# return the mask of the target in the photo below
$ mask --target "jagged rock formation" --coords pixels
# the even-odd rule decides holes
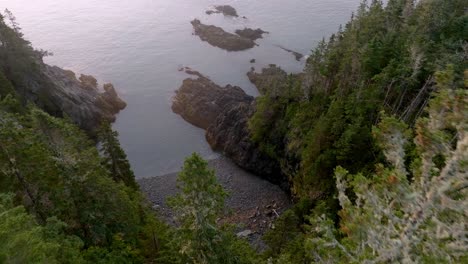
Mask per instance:
[[[104,91],[100,92],[98,88],[97,81],[93,76],[81,75],[78,80],[73,72],[54,66],[43,64],[42,68],[43,78],[45,78],[48,84],[47,86],[38,86],[42,82],[32,82],[30,88],[33,90],[38,91],[36,96],[31,96],[30,100],[35,101],[39,95],[47,97],[48,103],[53,105],[48,105],[46,111],[53,109],[52,114],[59,115],[67,115],[79,126],[92,134],[100,125],[103,120],[113,122],[117,113],[126,107],[126,103],[118,96],[112,84],[107,84],[103,85]]]
[[[185,120],[194,125],[201,128],[206,129],[215,121],[218,115],[226,109],[231,108],[240,103],[251,103],[255,98],[246,94],[240,87],[228,85],[225,87],[220,87],[209,79],[195,71],[185,70],[190,74],[200,76],[196,79],[189,78],[184,80],[182,86],[176,91],[176,95],[173,99],[172,109],[174,113],[181,115]]]
[[[254,41],[263,37],[263,34],[268,34],[268,32],[264,31],[263,30],[259,28],[254,30],[254,29],[249,28],[245,28],[241,30],[239,30],[239,29],[235,31],[236,34],[242,37],[247,38],[253,41]]]
[[[253,97],[248,95],[240,88],[236,86],[227,85],[226,87],[221,87],[199,73],[195,71],[188,72],[199,77],[196,79],[188,79],[184,80],[182,86],[176,91],[176,95],[173,99],[172,110],[190,123],[206,130],[206,138],[211,147],[215,150],[222,152],[239,166],[260,176],[276,184],[282,184],[282,187],[286,187],[286,180],[281,173],[279,166],[272,158],[260,151],[258,147],[250,138],[250,132],[248,128],[248,121],[255,111],[255,101]]]
[[[229,5],[219,5],[214,7],[214,10],[208,10],[207,9],[206,14],[210,15],[213,14],[217,14],[221,13],[226,16],[238,17],[238,14],[235,8]]]
[[[251,39],[234,34],[225,31],[221,28],[213,25],[208,25],[202,24],[197,18],[191,22],[195,32],[195,35],[199,36],[202,41],[206,41],[211,45],[229,51],[239,51],[249,49],[254,47],[257,44]]]

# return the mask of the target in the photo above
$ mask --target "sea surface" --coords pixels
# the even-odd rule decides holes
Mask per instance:
[[[279,49],[277,44],[307,55],[322,38],[330,36],[339,26],[349,20],[352,12],[358,8],[359,0],[146,0],[0,0],[0,10],[7,8],[14,13],[26,37],[36,48],[51,51],[54,55],[45,59],[47,63],[82,73],[94,75],[101,83],[112,82],[128,106],[118,117],[114,127],[120,134],[120,140],[138,178],[157,176],[176,171],[182,166],[184,158],[195,151],[208,159],[216,158],[218,154],[211,151],[205,140],[204,131],[189,124],[171,111],[171,100],[175,91],[188,76],[177,68],[188,66],[208,76],[219,85],[233,84],[242,87],[248,94],[257,95],[257,90],[247,79],[246,74],[252,66],[259,70],[269,64],[277,64],[289,72],[300,72],[304,66],[304,60],[298,63],[292,54]],[[271,33],[256,42],[260,45],[247,51],[229,52],[211,46],[194,35],[190,21],[199,18],[203,23],[220,26],[229,32],[246,27],[262,29]],[[229,18],[219,14],[208,16],[204,12],[215,4],[229,4],[236,8],[241,18]],[[250,59],[256,59],[256,63],[250,64]]]

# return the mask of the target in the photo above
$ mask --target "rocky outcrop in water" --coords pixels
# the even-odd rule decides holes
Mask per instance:
[[[234,34],[225,31],[221,28],[213,25],[208,25],[202,24],[197,18],[191,22],[195,32],[195,35],[199,36],[202,41],[206,41],[211,45],[229,51],[240,51],[252,48],[257,44],[251,39]]]
[[[279,45],[276,46],[283,50],[292,54],[293,54],[293,55],[297,61],[301,61],[301,60],[304,56],[304,55],[300,53],[284,47]]]
[[[248,121],[255,111],[255,102],[254,98],[246,94],[241,88],[234,86],[221,87],[214,83],[206,77],[203,76],[196,79],[188,79],[184,80],[182,86],[176,91],[176,95],[173,100],[172,108],[174,112],[182,116],[185,120],[194,125],[206,130],[206,138],[211,147],[215,150],[222,152],[239,166],[260,176],[276,184],[281,184],[285,187],[286,180],[282,175],[278,163],[267,155],[260,151],[259,147],[250,139],[250,132],[248,128]]]
[[[251,40],[254,41],[263,37],[263,34],[267,34],[269,32],[263,31],[263,30],[259,28],[254,30],[254,29],[249,28],[245,28],[241,30],[236,30],[235,33],[240,36]]]
[[[240,88],[236,86],[227,85],[226,87],[221,87],[202,75],[195,71],[189,74],[200,76],[196,79],[189,78],[184,80],[182,85],[176,92],[176,96],[173,98],[172,111],[180,115],[188,122],[196,126],[206,130],[210,125],[214,123],[219,114],[223,112],[226,109],[232,108],[240,103],[250,103],[255,99],[248,95]]]
[[[206,14],[210,15],[213,14],[217,14],[221,13],[226,16],[239,17],[235,8],[229,5],[219,5],[214,7],[214,10],[210,10],[206,11]]]
[[[42,64],[42,72],[41,81],[31,82],[29,88],[42,96],[47,99],[47,104],[45,110],[59,116],[68,115],[78,126],[92,134],[93,134],[103,121],[107,121],[111,122],[115,121],[115,116],[118,112],[126,107],[126,103],[118,96],[112,84],[105,84],[103,87],[104,91],[100,92],[98,88],[97,81],[93,76],[81,75],[78,80],[73,72],[53,66]],[[37,100],[32,95],[30,100]],[[41,85],[44,83],[48,85]]]

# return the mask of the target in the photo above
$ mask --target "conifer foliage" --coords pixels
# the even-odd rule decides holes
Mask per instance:
[[[103,123],[98,133],[98,135],[100,146],[100,151],[103,158],[103,164],[109,171],[112,178],[117,182],[122,182],[126,185],[134,189],[138,189],[134,174],[131,168],[131,166],[124,151],[121,147],[118,138],[118,132],[112,130],[111,126],[108,122]]]
[[[307,240],[307,248],[316,261],[324,263],[345,262],[350,263],[465,263],[468,259],[468,241],[467,237],[468,201],[468,94],[467,90],[456,90],[442,89],[430,104],[427,117],[418,120],[415,131],[414,142],[417,157],[409,171],[405,166],[406,147],[411,135],[406,125],[394,118],[387,117],[374,129],[374,133],[383,149],[390,166],[379,165],[376,172],[372,178],[366,178],[361,175],[349,175],[345,169],[338,167],[335,172],[338,195],[341,207],[340,233],[344,235],[343,240],[336,236],[332,222],[322,217],[310,219],[314,226],[311,238]],[[349,188],[353,189],[356,199],[348,197]]]

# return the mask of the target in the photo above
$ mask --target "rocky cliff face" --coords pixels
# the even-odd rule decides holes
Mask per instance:
[[[278,163],[267,155],[260,151],[258,147],[250,138],[250,132],[248,128],[248,121],[255,111],[255,102],[254,98],[246,94],[241,88],[234,86],[221,87],[199,73],[189,70],[185,70],[191,74],[199,77],[196,79],[186,79],[180,88],[176,91],[176,95],[173,100],[172,108],[174,112],[180,115],[187,121],[194,125],[206,130],[206,139],[212,148],[223,153],[241,167],[283,187],[287,186],[287,180],[281,173]]]
[[[97,80],[91,76],[82,75],[78,80],[73,72],[56,67],[43,64],[41,67],[40,81],[30,80],[28,88],[31,90],[28,94],[28,100],[34,101],[41,107],[52,114],[60,116],[68,115],[78,126],[92,134],[93,134],[103,121],[107,121],[111,122],[115,121],[115,116],[118,112],[126,107],[126,103],[118,96],[112,84],[105,84],[102,91],[99,90]]]
[[[193,79],[189,78],[184,80],[182,86],[176,91],[176,95],[173,99],[172,110],[183,117],[188,122],[196,126],[206,130],[216,119],[220,113],[241,103],[250,103],[255,99],[248,95],[239,87],[233,86],[220,87],[207,78],[196,72],[192,74],[199,76],[197,79]]]

